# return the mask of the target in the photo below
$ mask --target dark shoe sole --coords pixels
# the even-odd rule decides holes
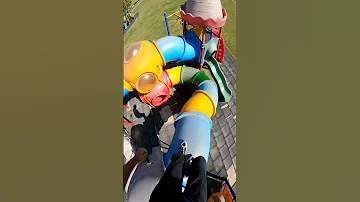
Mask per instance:
[[[183,141],[180,145],[180,152],[181,154],[185,154],[187,149],[187,142]]]

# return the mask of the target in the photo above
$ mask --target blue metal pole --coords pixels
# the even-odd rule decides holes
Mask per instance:
[[[168,24],[168,20],[167,17],[166,12],[164,12],[164,16],[167,30],[168,36],[170,36],[170,29]]]
[[[236,193],[235,193],[230,185],[229,181],[227,179],[225,182],[228,187],[230,191],[233,196],[233,197],[236,202]]]
[[[184,25],[184,20],[182,18],[181,22],[182,20],[182,28]],[[181,8],[182,4],[181,6],[180,4],[180,10]]]

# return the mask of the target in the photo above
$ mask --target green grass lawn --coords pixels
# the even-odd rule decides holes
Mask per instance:
[[[137,41],[146,40],[156,40],[162,37],[167,36],[167,32],[163,15],[164,11],[169,15],[179,10],[181,4],[183,4],[186,0],[140,0],[138,4],[132,12],[134,14],[139,11],[139,17],[137,20],[127,32],[124,36],[124,51],[132,43]],[[223,29],[223,34],[227,48],[233,54],[236,59],[236,0],[222,0],[222,5],[226,10],[228,14],[227,21]]]

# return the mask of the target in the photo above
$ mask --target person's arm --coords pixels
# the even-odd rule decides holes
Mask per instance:
[[[140,162],[146,159],[148,155],[147,150],[144,148],[139,148],[136,152],[135,156],[131,159],[124,165],[123,178],[123,188],[125,189],[126,184],[131,173],[135,166]]]

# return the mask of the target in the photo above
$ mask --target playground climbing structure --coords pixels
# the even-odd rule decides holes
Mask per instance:
[[[226,79],[220,67],[222,61],[224,56],[225,44],[222,34],[222,28],[227,20],[226,10],[222,8],[220,0],[205,0],[201,1],[189,0],[181,6],[179,12],[173,14],[169,17],[177,17],[175,22],[183,28],[178,35],[171,35],[168,17],[164,14],[168,35],[157,40],[145,40],[132,43],[126,50],[124,61],[124,83],[123,94],[124,98],[129,92],[137,91],[141,101],[148,104],[152,107],[160,106],[170,98],[173,94],[171,86],[180,85],[187,85],[192,86],[195,90],[192,96],[184,105],[174,123],[175,129],[175,133],[169,147],[167,153],[163,155],[164,170],[170,163],[172,155],[178,152],[181,142],[185,141],[189,144],[186,153],[194,157],[202,156],[207,160],[209,155],[210,147],[210,135],[212,127],[212,122],[211,118],[215,116],[218,103],[230,100],[232,93],[228,87]],[[214,80],[208,77],[202,69],[203,67],[208,68],[213,76]],[[180,64],[187,61],[194,61],[197,65],[194,67]],[[211,34],[211,39],[206,42],[206,30],[210,30]],[[164,68],[170,63],[176,63],[180,65],[169,68]],[[183,186],[186,187],[186,178],[185,176]]]

